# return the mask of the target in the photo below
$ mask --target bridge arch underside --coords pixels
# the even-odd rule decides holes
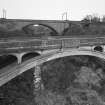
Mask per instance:
[[[81,55],[86,56],[92,56],[98,58],[99,58],[105,61],[105,53],[97,51],[81,50],[70,50],[66,51],[60,52],[53,54],[46,59],[48,60],[45,60],[42,62],[41,63],[47,62],[53,60],[60,58],[67,57],[69,57],[72,56],[70,57],[75,56],[83,56]]]
[[[0,69],[9,65],[13,63],[17,63],[18,62],[18,58],[14,55],[10,54],[6,55],[1,55],[0,58]]]
[[[23,30],[26,34],[30,34],[34,36],[35,34],[35,36],[39,35],[39,37],[42,35],[58,35],[59,34],[55,29],[48,25],[44,24],[30,24],[22,28]]]
[[[21,59],[22,62],[26,61],[34,57],[40,56],[40,53],[36,52],[28,52],[24,54]]]

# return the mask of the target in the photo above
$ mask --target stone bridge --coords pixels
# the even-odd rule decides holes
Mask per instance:
[[[0,35],[3,36],[5,32],[6,36],[7,37],[1,37],[0,40],[0,57],[3,58],[10,56],[15,59],[15,61],[11,63],[12,58],[8,61],[5,61],[10,64],[2,67],[1,66],[0,64],[0,86],[1,86],[22,73],[32,68],[40,67],[41,64],[48,61],[59,58],[67,56],[80,55],[88,55],[98,57],[104,59],[105,59],[105,37],[95,37],[97,36],[91,37],[87,36],[83,37],[77,37],[79,36],[73,37],[67,36],[63,36],[63,34],[69,27],[70,29],[70,23],[77,24],[81,25],[79,24],[82,22],[71,21],[65,20],[67,21],[55,20],[35,20],[23,19],[25,20],[19,19],[0,19]],[[47,28],[51,30],[54,34],[53,36],[49,35],[41,37],[30,36],[26,35],[28,29],[31,26],[42,26]],[[9,37],[8,33],[11,34],[16,37]],[[17,36],[20,34],[24,36]],[[20,32],[24,32],[22,33],[18,33]],[[22,34],[25,34],[25,37],[24,35]],[[38,70],[36,69],[35,69],[36,71]]]
[[[26,31],[27,31],[27,29],[28,27],[33,25],[36,26],[41,25],[48,28],[52,30],[55,34],[60,35],[64,32],[64,30],[68,28],[69,26],[69,22],[67,21],[53,20],[35,20],[23,19],[25,20],[21,19],[0,19],[0,29],[6,31],[10,32],[19,31],[23,31],[21,30]]]
[[[8,55],[14,56],[17,60],[17,63],[16,61],[9,65],[0,69],[0,86],[24,72],[45,62],[55,59],[67,56],[80,55],[88,55],[98,57],[104,59],[105,59],[105,37],[72,37],[72,38],[68,36],[65,37],[57,36],[50,37],[52,36],[44,38],[29,37],[31,38],[24,37],[23,39],[21,38],[4,38],[0,39],[0,54],[1,56]],[[23,58],[27,55],[30,55],[28,54],[34,55],[29,59]]]

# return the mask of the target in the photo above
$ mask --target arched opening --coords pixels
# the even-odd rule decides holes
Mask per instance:
[[[17,62],[17,57],[13,55],[4,55],[0,56],[0,69],[9,65],[15,62]]]
[[[105,61],[102,61],[104,60],[97,57],[88,55],[76,55],[74,56],[69,56],[52,60],[43,64],[42,66],[42,70],[41,75],[43,85],[44,87],[42,92],[41,90],[41,95],[36,98],[36,101],[40,104],[42,101],[47,102],[51,102],[47,100],[51,100],[54,102],[54,100],[58,100],[60,99],[61,103],[68,103],[68,105],[72,105],[76,104],[81,105],[85,103],[90,105],[91,103],[94,104],[104,103],[104,101],[103,99],[105,95],[104,93],[105,85],[104,87],[105,80],[104,75],[105,77]],[[51,99],[50,97],[54,97]],[[51,95],[49,96],[49,93]],[[39,99],[39,100],[37,99],[38,97]],[[51,104],[49,103],[48,103],[49,105]],[[40,99],[45,99],[43,100]],[[95,99],[96,101],[93,100]],[[58,95],[58,99],[57,97]],[[60,95],[61,97],[59,97]],[[90,98],[91,96],[91,100]],[[63,99],[61,99],[62,97]]]
[[[95,48],[94,46],[94,51],[104,52],[103,51],[103,47],[101,46],[96,46]]]
[[[39,37],[43,36],[47,36],[52,35],[50,36],[54,35],[57,35],[58,34],[55,29],[54,29],[51,27],[47,25],[41,24],[30,24],[30,25],[23,27],[23,29],[25,33],[34,37],[35,36]]]
[[[30,53],[25,53],[27,54],[23,55],[22,60],[22,62],[26,61],[32,58],[40,55],[39,53],[35,52],[28,52]]]

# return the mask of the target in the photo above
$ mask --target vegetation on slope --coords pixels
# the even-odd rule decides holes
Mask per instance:
[[[70,26],[67,30],[66,28],[64,35],[74,36],[75,34],[75,36],[84,35],[91,35],[89,36],[93,35],[98,36],[96,35],[103,36],[105,35],[105,16],[103,16],[102,20],[100,17],[93,15],[87,15],[83,20],[82,19],[80,23],[76,22],[78,23],[75,22],[75,23],[70,22]]]
[[[27,71],[19,76],[12,80],[6,84],[0,87],[0,105],[35,105],[34,98],[33,90],[34,90],[33,82],[34,78],[33,71],[34,73],[34,69],[30,69],[32,70]]]
[[[105,72],[105,68],[104,66],[105,62],[104,62],[100,59],[94,57],[88,56],[71,56],[73,57],[68,57],[62,58],[46,63],[42,66],[42,80],[45,87],[45,88],[40,91],[42,92],[39,92],[35,99],[36,102],[41,105],[81,105],[85,104],[94,105],[104,105],[105,103],[105,96],[104,92],[105,88],[105,76],[104,78]],[[43,100],[40,100],[41,99]]]

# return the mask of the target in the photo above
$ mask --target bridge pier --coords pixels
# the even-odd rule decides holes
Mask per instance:
[[[35,71],[34,72],[34,89],[35,87],[34,91],[35,89],[35,93],[36,91],[41,89],[41,67],[40,66],[42,65],[38,65],[34,67]]]
[[[27,53],[15,53],[12,55],[16,56],[18,61],[17,60],[18,64],[21,64],[22,60],[22,56]]]

